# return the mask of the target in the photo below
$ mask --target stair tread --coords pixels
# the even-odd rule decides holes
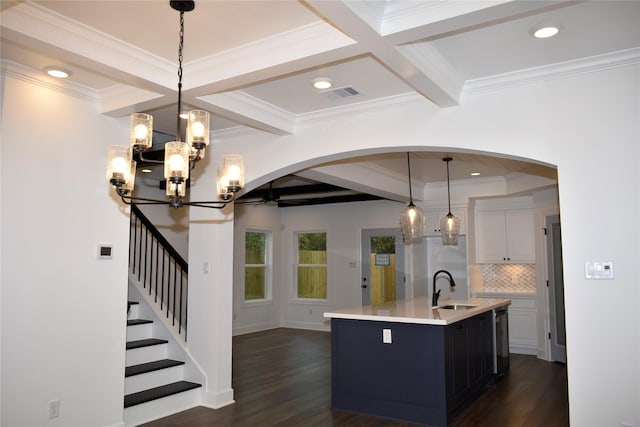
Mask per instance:
[[[146,373],[168,368],[176,366],[184,365],[186,362],[170,359],[162,359],[154,361],[131,366],[125,368],[125,377],[128,377]]]
[[[127,350],[156,345],[165,344],[169,342],[167,340],[152,338],[139,340],[131,341],[126,342],[126,348]]]
[[[203,386],[201,384],[185,381],[179,381],[150,389],[126,395],[124,398],[124,407],[126,408],[151,401],[186,391]]]
[[[134,326],[136,325],[149,324],[154,322],[152,320],[144,319],[131,319],[127,320],[127,326]]]

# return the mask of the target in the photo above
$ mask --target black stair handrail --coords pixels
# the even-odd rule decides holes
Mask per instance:
[[[179,335],[184,331],[184,339],[186,343],[187,330],[186,326],[187,314],[188,272],[188,264],[171,244],[135,204],[131,204],[131,220],[129,258],[129,267],[131,272],[148,292],[162,312],[166,312],[166,318],[173,316],[172,321],[174,327],[177,321]]]

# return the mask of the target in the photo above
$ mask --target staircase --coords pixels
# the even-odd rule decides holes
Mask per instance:
[[[170,339],[158,338],[154,335],[154,327],[161,331],[162,325],[157,325],[158,322],[144,317],[155,317],[136,301],[131,301],[127,324],[124,412],[124,419],[127,426],[134,426],[193,407],[201,402],[202,383],[185,380],[187,364],[180,356],[181,348]]]

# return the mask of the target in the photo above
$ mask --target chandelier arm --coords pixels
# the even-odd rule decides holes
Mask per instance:
[[[139,151],[137,152],[140,160],[141,161],[149,163],[160,164],[164,164],[164,161],[152,159],[145,158],[143,154],[143,151]]]
[[[225,207],[236,200],[237,193],[233,193],[230,199],[222,201],[197,201],[183,202],[184,205],[200,207],[208,208],[221,209]]]
[[[157,199],[142,198],[130,196],[119,194],[122,200],[126,204],[162,204],[167,205],[171,204],[170,201]]]

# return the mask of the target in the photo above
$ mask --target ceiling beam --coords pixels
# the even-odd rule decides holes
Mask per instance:
[[[453,67],[439,54],[435,55],[431,52],[422,52],[430,57],[419,62],[406,53],[396,47],[392,42],[381,35],[370,23],[371,19],[364,18],[346,2],[338,1],[309,0],[305,2],[320,16],[332,23],[337,28],[359,43],[364,50],[368,51],[386,67],[422,95],[441,107],[451,107],[459,104],[459,97],[464,82],[456,78],[456,73]],[[447,74],[440,72],[434,73],[434,69],[441,70],[447,70]],[[432,68],[426,67],[425,64],[436,65]],[[446,75],[446,80],[442,77]]]

